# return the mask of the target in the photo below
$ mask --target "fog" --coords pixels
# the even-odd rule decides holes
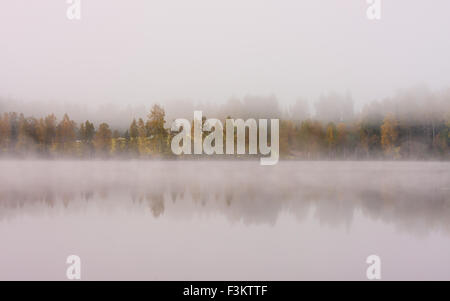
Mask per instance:
[[[272,167],[262,167],[255,162],[57,161],[28,161],[0,161],[0,267],[0,280],[65,280],[67,255],[76,254],[82,258],[82,280],[366,280],[366,259],[369,254],[378,254],[382,261],[382,280],[448,280],[450,256],[450,175],[448,162],[282,162]]]
[[[80,123],[89,120],[97,125],[103,122],[110,124],[112,128],[124,131],[128,129],[132,120],[141,118],[146,119],[153,104],[162,104],[166,114],[167,128],[176,118],[185,118],[192,121],[194,110],[202,110],[207,117],[224,119],[230,116],[234,118],[281,118],[300,122],[311,118],[317,120],[325,122],[351,122],[365,118],[382,119],[389,113],[394,113],[402,124],[418,124],[433,120],[437,123],[450,119],[450,88],[435,91],[424,85],[416,85],[400,91],[386,97],[370,101],[358,108],[356,99],[349,93],[345,94],[334,92],[324,93],[314,100],[309,100],[304,97],[299,97],[291,104],[284,105],[282,100],[276,94],[264,95],[246,95],[242,97],[230,97],[223,103],[201,102],[186,98],[162,102],[148,102],[144,104],[135,104],[131,103],[117,104],[113,103],[93,105],[78,103],[73,103],[45,101],[29,101],[0,97],[0,112],[22,112],[25,116],[44,117],[53,112],[60,120],[66,112],[75,122]]]
[[[225,216],[231,222],[241,221],[247,224],[262,224],[275,225],[283,212],[292,214],[299,220],[304,219],[311,210],[321,224],[332,226],[352,225],[354,215],[360,210],[369,219],[380,220],[384,223],[392,223],[400,230],[418,235],[425,235],[439,230],[450,236],[450,200],[449,196],[450,182],[450,164],[441,162],[283,162],[277,166],[266,168],[256,162],[206,162],[74,161],[0,161],[2,172],[0,176],[0,220],[15,218],[17,215],[40,214],[61,206],[69,213],[74,210],[83,210],[91,201],[107,212],[116,207],[120,210],[133,208],[137,211],[150,211],[155,218],[162,217],[191,218],[198,213],[217,213]]]
[[[337,1],[275,1],[237,0],[213,2],[204,0],[181,1],[177,0],[161,1],[82,1],[82,16],[80,21],[71,21],[66,18],[67,3],[63,1],[2,1],[0,12],[0,94],[3,110],[20,110],[13,105],[32,102],[26,111],[41,114],[41,107],[60,115],[66,112],[84,120],[86,110],[99,119],[107,116],[112,119],[142,113],[141,106],[159,102],[169,108],[185,100],[195,103],[223,104],[231,98],[242,99],[249,95],[267,96],[276,95],[282,110],[294,104],[299,97],[306,99],[311,106],[325,94],[351,95],[357,111],[367,103],[394,95],[399,91],[418,84],[428,86],[433,92],[445,89],[450,85],[449,34],[450,22],[447,14],[450,4],[444,0],[427,1],[413,0],[383,1],[381,21],[369,21],[366,17],[366,0]],[[108,115],[98,114],[109,107]]]
[[[0,239],[0,280],[65,280],[66,255],[79,254],[87,268],[82,280],[366,280],[366,258],[370,253],[382,256],[384,280],[450,280],[450,162],[450,38],[449,0],[382,0],[381,20],[373,21],[366,19],[367,0],[233,0],[221,1],[199,0],[81,0],[81,21],[66,18],[67,1],[2,0],[0,7]],[[193,110],[201,110],[205,118],[280,118],[280,163],[266,168],[251,156],[209,157],[176,156],[170,151],[171,123],[175,118],[193,119]]]

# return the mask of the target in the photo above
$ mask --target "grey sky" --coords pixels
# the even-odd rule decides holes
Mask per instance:
[[[450,2],[446,0],[382,0],[382,17],[380,21],[370,21],[366,19],[367,0],[168,0],[148,1],[82,0],[82,20],[70,22],[66,17],[66,0],[2,0],[0,4],[0,96],[9,96],[19,99],[78,102],[90,104],[110,102],[120,104],[158,102],[183,98],[198,101],[222,102],[233,96],[242,97],[248,94],[260,95],[275,94],[281,103],[290,103],[300,96],[312,100],[329,91],[350,92],[358,104],[391,95],[397,90],[424,83],[434,90],[450,87]]]

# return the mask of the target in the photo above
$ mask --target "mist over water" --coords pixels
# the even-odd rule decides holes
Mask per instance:
[[[448,0],[419,1],[415,0],[382,1],[380,20],[368,19],[367,10],[372,4],[362,0],[345,1],[253,0],[82,1],[79,20],[67,17],[69,2],[12,0],[0,3],[0,280],[65,280],[69,254],[81,257],[81,280],[366,280],[368,255],[380,256],[382,280],[450,280],[450,24]],[[279,164],[264,167],[250,152],[252,129],[244,129],[244,154],[176,155],[171,145],[182,129],[172,130],[173,121],[182,118],[193,121],[195,111],[202,111],[201,126],[209,119],[277,119],[279,127],[270,127],[270,146],[279,145]],[[211,133],[203,128],[199,142],[210,141]],[[232,137],[235,129],[224,130]]]
[[[365,258],[374,252],[383,258],[383,279],[450,279],[450,162],[283,162],[271,167],[260,166],[256,161],[198,162],[164,161],[0,161],[0,240],[2,244],[0,260],[0,279],[64,279],[65,257],[73,253],[78,254],[86,266],[85,279],[197,280],[202,279],[227,280],[365,279]]]

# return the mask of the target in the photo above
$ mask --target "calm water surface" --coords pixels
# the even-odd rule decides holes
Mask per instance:
[[[4,161],[0,162],[0,280],[64,280],[67,266],[66,257],[74,253],[82,258],[82,280],[303,280],[366,279],[366,257],[376,253],[382,260],[382,278],[386,280],[435,279],[450,280],[450,164],[439,162],[282,162],[275,166],[259,166],[258,162],[239,162],[63,161]]]

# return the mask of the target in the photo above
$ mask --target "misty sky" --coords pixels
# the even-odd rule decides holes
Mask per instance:
[[[24,100],[66,101],[87,104],[105,103],[132,104],[180,99],[213,102],[223,102],[233,96],[275,94],[281,103],[291,103],[299,96],[314,100],[325,92],[351,93],[357,104],[389,96],[398,90],[423,83],[433,89],[442,89],[450,86],[450,1],[396,0],[382,1],[382,16],[380,21],[369,21],[366,16],[367,0],[171,0],[129,0],[125,1],[105,0],[82,0],[82,18],[79,22],[66,19],[66,0],[2,0],[0,4],[0,96]]]

